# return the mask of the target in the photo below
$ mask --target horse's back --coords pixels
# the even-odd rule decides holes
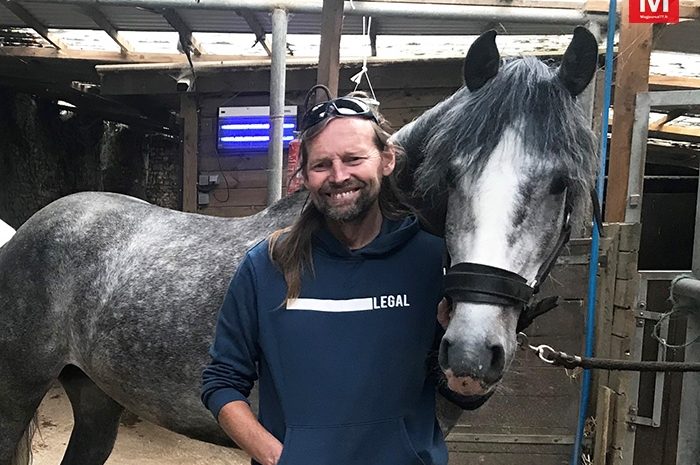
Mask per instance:
[[[199,376],[208,359],[207,351],[212,339],[217,312],[232,274],[245,251],[275,229],[287,225],[298,210],[300,196],[285,200],[260,214],[241,219],[219,218],[164,209],[123,195],[103,193],[79,193],[57,200],[38,212],[19,229],[13,240],[0,250],[0,329],[12,331],[29,320],[32,332],[42,335],[41,347],[51,354],[46,364],[59,367],[69,364],[78,366],[115,400],[140,415],[176,430],[194,435],[212,426],[212,419],[198,401]],[[177,424],[179,415],[188,419],[188,432]],[[24,344],[18,351],[27,350],[28,344]]]

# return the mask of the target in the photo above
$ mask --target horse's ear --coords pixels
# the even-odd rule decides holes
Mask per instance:
[[[495,42],[496,30],[489,30],[479,36],[471,46],[466,56],[464,64],[464,75],[465,83],[469,90],[473,92],[481,88],[484,84],[498,73],[500,62],[500,57],[498,49]]]
[[[574,97],[581,93],[586,87],[591,80],[595,72],[598,59],[598,45],[596,40],[592,33],[585,28],[579,26],[574,31],[573,39],[566,50],[562,59],[562,63],[558,71],[558,77],[569,91]]]

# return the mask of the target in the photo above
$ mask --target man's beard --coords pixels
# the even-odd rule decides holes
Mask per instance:
[[[339,223],[349,223],[358,222],[364,219],[370,211],[379,196],[379,190],[374,183],[361,183],[356,181],[339,186],[330,188],[330,190],[341,190],[351,186],[360,188],[358,192],[358,197],[354,203],[348,206],[342,206],[338,207],[331,205],[325,193],[316,196],[315,204],[318,209],[326,218]]]

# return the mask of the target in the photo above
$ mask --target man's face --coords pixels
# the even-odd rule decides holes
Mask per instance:
[[[363,118],[347,117],[332,119],[323,130],[308,145],[308,159],[304,170],[305,184],[315,205],[324,216],[336,222],[352,222],[362,220],[377,203],[382,177],[391,174],[394,168],[394,157],[391,151],[380,152],[375,143],[375,134],[371,122]]]

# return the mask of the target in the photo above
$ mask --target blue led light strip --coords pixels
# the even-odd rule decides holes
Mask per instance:
[[[267,152],[270,141],[270,125],[269,116],[261,115],[232,115],[230,116],[220,116],[218,120],[218,126],[217,147],[220,152],[228,153],[246,153]],[[296,126],[296,115],[288,115],[284,117],[283,132],[283,145],[285,150],[293,139]]]

